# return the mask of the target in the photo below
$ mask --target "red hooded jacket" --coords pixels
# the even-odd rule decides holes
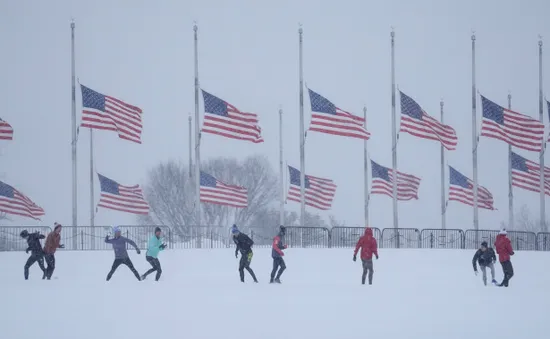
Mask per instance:
[[[361,247],[361,256],[360,256],[362,260],[372,260],[373,253],[378,258],[377,245],[377,241],[373,236],[373,232],[371,228],[367,227],[365,230],[364,236],[360,237],[357,243],[354,253],[354,258]]]
[[[512,248],[510,239],[505,236],[507,235],[503,234],[499,234],[496,238],[495,245],[496,252],[498,253],[500,263],[510,260],[510,256],[514,254],[514,252]]]

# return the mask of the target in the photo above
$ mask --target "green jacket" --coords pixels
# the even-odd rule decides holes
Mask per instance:
[[[157,258],[158,254],[162,250],[160,247],[162,244],[162,240],[156,237],[156,235],[154,235],[149,239],[148,243],[148,247],[146,255],[155,258]]]

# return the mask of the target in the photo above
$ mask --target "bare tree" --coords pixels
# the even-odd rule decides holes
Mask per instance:
[[[273,202],[278,192],[277,178],[266,157],[259,155],[249,156],[243,162],[232,158],[215,158],[204,162],[201,167],[207,173],[228,184],[240,185],[248,189],[248,207],[243,209],[213,204],[201,204],[201,225],[218,226],[229,226],[234,223],[244,226],[248,225],[255,214]],[[187,165],[173,161],[169,161],[158,165],[149,172],[148,181],[144,188],[145,196],[151,208],[150,215],[138,217],[138,223],[144,225],[163,225],[170,226],[176,229],[196,225],[194,218],[194,178],[190,178]]]
[[[550,224],[547,220],[544,226],[541,226],[539,219],[535,219],[528,206],[525,204],[520,207],[520,209],[515,214],[515,220],[514,227],[510,227],[505,221],[501,222],[501,228],[505,228],[509,230],[520,231],[525,231],[537,233],[540,232],[548,232],[548,225]]]
[[[4,224],[4,221],[9,221],[10,219],[6,216],[8,215],[4,212],[0,212],[0,225]]]

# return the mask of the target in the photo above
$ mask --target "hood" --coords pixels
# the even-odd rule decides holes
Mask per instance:
[[[501,240],[499,239],[507,238],[506,234],[499,234],[496,236],[496,240]]]
[[[372,237],[373,235],[373,233],[372,228],[368,227],[365,230],[364,235],[368,237]]]

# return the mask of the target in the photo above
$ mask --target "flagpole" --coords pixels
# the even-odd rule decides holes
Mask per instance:
[[[514,227],[513,195],[512,174],[512,147],[509,143],[508,146],[508,186],[509,192],[508,196],[509,200],[509,220],[508,225],[509,229],[513,229]],[[512,97],[510,93],[508,95],[508,109],[512,110],[511,109],[511,101]]]
[[[367,226],[369,225],[369,197],[368,174],[368,160],[367,141],[368,140],[364,139],[364,195],[365,193],[364,200],[364,225]],[[367,109],[365,105],[363,109],[364,117],[364,125],[366,131],[367,123]]]
[[[441,170],[441,215],[442,229],[446,229],[446,209],[445,188],[445,168],[444,164],[445,158],[445,150],[443,145],[441,142],[440,148]],[[444,122],[444,103],[442,99],[440,102],[440,116],[441,124],[445,123]]]
[[[192,171],[193,172],[192,150],[192,120],[191,115],[189,112],[188,123],[188,141],[189,165],[189,179],[193,177]]]
[[[477,132],[477,128],[476,121],[477,123],[476,104],[476,89],[475,66],[475,43],[476,37],[473,33],[471,37],[472,43],[472,140],[473,168],[473,197],[474,219],[474,228],[476,231],[479,230],[478,216],[478,178],[477,149],[478,143]],[[476,232],[475,240],[477,245],[478,241],[478,232]]]
[[[95,236],[95,227],[94,229],[95,224],[94,201],[94,163],[93,140],[93,129],[91,128],[89,129],[90,133],[90,218],[91,234],[92,240]],[[94,250],[95,248],[95,241],[91,241],[91,249]]]
[[[391,35],[391,72],[392,94],[391,98],[392,102],[392,161],[393,179],[392,177],[393,189],[392,193],[393,199],[393,225],[395,229],[399,229],[398,220],[397,191],[397,154],[396,150],[397,146],[396,118],[396,108],[395,75],[395,33],[392,28]],[[399,248],[399,235],[396,238],[396,247]]]
[[[284,188],[284,178],[283,155],[283,113],[282,109],[279,109],[279,159],[280,193],[280,208],[279,225],[284,225],[284,205],[285,201]]]
[[[199,108],[199,92],[198,61],[198,27],[195,23],[194,28],[194,67],[195,77],[194,81],[195,87],[195,214],[195,226],[200,226],[201,224],[200,192],[200,141]]]
[[[76,249],[77,245],[77,231],[76,226],[78,226],[77,207],[77,150],[76,111],[76,102],[75,59],[75,25],[74,20],[70,23],[71,31],[71,67],[72,95],[71,118],[72,140],[72,216],[73,236],[73,249]]]
[[[545,147],[542,147],[541,150],[539,159],[540,163],[540,222],[541,230],[546,230],[545,211],[545,179],[544,170],[545,166],[544,155]],[[544,124],[543,113],[543,90],[542,55],[543,53],[542,48],[543,44],[542,39],[539,39],[538,46],[539,44],[539,118],[540,122]],[[542,145],[544,146],[546,140],[543,140]]]
[[[299,33],[299,87],[300,85],[299,94],[299,100],[300,108],[299,106],[300,118],[300,163],[300,183],[301,205],[300,225],[305,227],[305,152],[304,117],[304,108],[303,77],[303,31],[301,26],[298,31]]]

